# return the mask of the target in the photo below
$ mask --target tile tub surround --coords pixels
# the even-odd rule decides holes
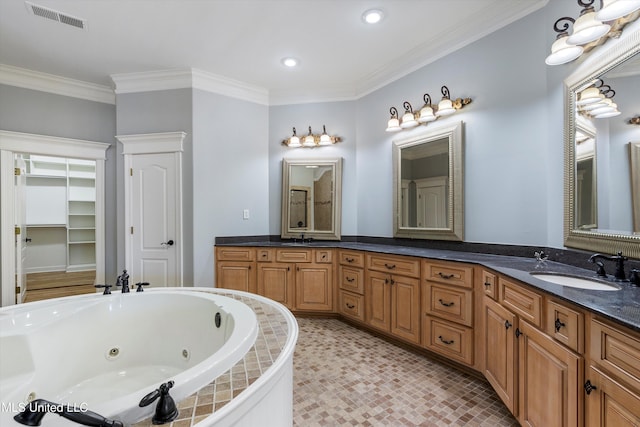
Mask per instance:
[[[212,292],[241,301],[250,307],[255,313],[258,321],[259,329],[255,344],[239,362],[232,368],[198,391],[180,402],[176,402],[180,413],[175,421],[164,425],[170,427],[185,427],[194,426],[225,406],[252,384],[275,363],[288,340],[289,332],[285,316],[271,305],[264,303],[248,294],[238,294],[217,290]],[[134,424],[135,427],[152,427],[151,418]]]
[[[589,269],[573,265],[548,260],[539,264],[533,257],[533,247],[526,256],[514,256],[440,249],[392,244],[366,243],[343,241],[339,242],[323,241],[315,241],[310,244],[298,245],[302,248],[324,247],[348,249],[371,252],[427,258],[437,260],[454,261],[480,265],[518,280],[533,287],[609,319],[621,325],[640,332],[640,287],[625,283],[619,284],[621,290],[613,292],[578,289],[555,285],[532,276],[529,272],[549,272],[588,277],[595,277],[595,266],[591,263]],[[258,239],[251,241],[247,238],[218,238],[215,246],[237,246],[276,247],[283,245],[281,241]],[[628,260],[626,270],[628,274],[629,268],[640,268],[640,263],[636,260]],[[605,267],[610,275],[614,272],[614,263],[608,262]],[[381,239],[375,241],[387,241],[395,239]],[[470,244],[456,243],[463,247]],[[588,259],[586,252],[583,259]],[[500,245],[487,245],[494,247]]]

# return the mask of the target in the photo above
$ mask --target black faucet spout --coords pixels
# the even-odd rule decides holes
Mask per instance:
[[[624,270],[624,263],[628,258],[622,255],[622,252],[618,252],[616,256],[609,256],[597,253],[591,256],[588,261],[592,263],[595,263],[598,267],[596,272],[598,276],[606,277],[606,273],[602,262],[598,261],[598,259],[606,260],[615,262],[616,269],[614,274],[615,280],[626,281],[627,279]]]
[[[42,399],[36,399],[28,404],[22,412],[14,416],[14,420],[21,424],[29,426],[39,426],[44,416],[48,413],[55,413],[66,419],[82,425],[97,427],[123,427],[123,422],[108,419],[94,412],[88,410],[81,406],[70,404],[58,404]]]

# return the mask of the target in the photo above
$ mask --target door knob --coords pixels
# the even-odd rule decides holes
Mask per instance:
[[[164,246],[170,246],[174,245],[174,240],[169,240],[166,242],[162,242],[161,245]]]

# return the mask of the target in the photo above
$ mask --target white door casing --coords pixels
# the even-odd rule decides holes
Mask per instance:
[[[96,266],[96,283],[105,283],[105,169],[106,151],[111,145],[107,143],[48,136],[0,130],[0,253],[2,253],[1,286],[0,302],[2,306],[14,304],[16,299],[15,290],[15,266],[16,252],[14,236],[15,218],[15,202],[14,161],[15,153],[25,153],[76,158],[96,160],[96,214],[95,218]]]
[[[14,205],[15,212],[14,216],[16,232],[15,239],[15,256],[16,262],[15,266],[16,284],[16,288],[21,290],[16,295],[16,303],[21,304],[24,300],[26,289],[26,278],[25,267],[27,242],[26,225],[26,199],[25,195],[26,181],[26,164],[22,154],[15,154],[15,185],[14,189],[15,207]]]
[[[416,180],[417,207],[417,226],[421,228],[447,228],[446,203],[446,187],[447,177],[436,177]]]
[[[169,132],[152,134],[122,135],[116,137],[123,145],[125,179],[124,180],[125,206],[125,267],[128,271],[131,283],[148,282],[153,286],[183,286],[182,195],[182,159],[184,132]]]

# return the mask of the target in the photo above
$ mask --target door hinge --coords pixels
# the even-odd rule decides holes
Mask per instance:
[[[19,168],[14,168],[14,175],[16,176],[20,176],[21,174],[21,169]]]
[[[130,168],[130,176],[133,176],[133,168]]]
[[[21,290],[21,287],[20,286],[16,286],[15,288],[15,292],[17,295],[20,294]]]
[[[130,234],[134,234],[134,228],[132,225],[130,228]]]
[[[15,229],[15,235],[20,235],[21,233],[21,227],[16,226]]]

